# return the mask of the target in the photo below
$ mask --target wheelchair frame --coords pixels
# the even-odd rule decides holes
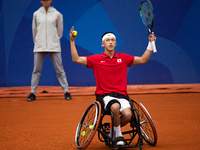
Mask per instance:
[[[131,105],[131,109],[133,114],[132,118],[130,122],[130,126],[133,130],[122,132],[123,135],[129,134],[130,138],[124,138],[124,145],[118,146],[117,144],[118,140],[113,138],[113,133],[112,131],[111,134],[111,138],[108,134],[110,133],[110,129],[111,127],[113,132],[114,131],[114,127],[110,126],[110,122],[108,123],[109,122],[102,123],[104,118],[107,114],[111,116],[111,124],[113,124],[114,120],[112,111],[109,113],[102,109],[100,108],[102,107],[101,103],[97,101],[92,103],[87,107],[82,116],[80,120],[76,131],[75,140],[76,145],[78,149],[83,150],[87,148],[95,135],[96,131],[98,131],[98,136],[99,140],[114,149],[126,148],[137,147],[141,150],[143,145],[143,139],[150,145],[155,146],[157,142],[157,134],[153,120],[152,120],[150,115],[144,106],[137,100],[132,100],[130,99],[129,101]],[[138,138],[136,141],[137,141],[135,145],[130,145],[132,141],[133,141],[136,136]]]

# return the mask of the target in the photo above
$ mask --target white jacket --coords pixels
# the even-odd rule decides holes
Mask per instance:
[[[36,12],[34,12],[33,16],[32,29],[34,45],[34,52],[61,52],[60,39],[62,37],[63,33],[63,17],[61,13],[51,6],[49,6],[47,13],[44,7],[40,7]]]

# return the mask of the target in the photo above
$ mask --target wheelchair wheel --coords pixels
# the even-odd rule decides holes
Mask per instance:
[[[157,142],[157,134],[155,126],[152,119],[150,115],[146,109],[142,104],[142,103],[137,100],[131,100],[132,104],[132,106],[133,108],[138,110],[139,114],[140,127],[143,139],[150,145],[155,146]]]
[[[80,120],[76,131],[75,140],[76,145],[78,149],[83,150],[87,148],[91,142],[93,138],[98,127],[101,113],[101,106],[99,102],[93,102],[87,107]]]

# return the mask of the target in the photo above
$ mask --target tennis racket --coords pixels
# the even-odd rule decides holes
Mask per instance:
[[[150,34],[152,34],[153,30],[154,18],[154,12],[152,4],[149,0],[143,0],[140,5],[140,14],[142,21],[147,28]],[[153,47],[153,52],[155,53],[157,52],[155,44],[155,41],[152,41]]]

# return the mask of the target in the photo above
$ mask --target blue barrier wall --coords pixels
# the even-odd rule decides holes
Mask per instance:
[[[139,7],[141,0],[54,0],[52,5],[63,14],[64,20],[64,33],[61,42],[63,63],[68,80],[70,86],[95,86],[95,81],[92,70],[80,65],[73,63],[71,58],[69,40],[69,32],[72,25],[79,32],[76,41],[78,51],[80,55],[85,56],[103,52],[105,50],[101,46],[101,35],[107,31],[113,31],[117,37],[117,42],[116,52],[124,52],[132,55],[141,56],[146,48],[148,43],[148,31],[141,21],[139,13]],[[154,6],[155,16],[154,31],[157,38],[156,44],[158,52],[151,57],[148,63],[144,65],[134,66],[128,69],[128,84],[173,84],[200,83],[200,32],[199,28],[200,24],[200,8],[200,0],[151,0]],[[31,80],[31,76],[33,69],[33,53],[32,22],[33,12],[37,10],[41,5],[40,0],[0,0],[0,87],[23,86],[30,86]],[[51,86],[55,86],[59,85],[53,66],[49,56],[48,55],[45,59],[39,85]]]

